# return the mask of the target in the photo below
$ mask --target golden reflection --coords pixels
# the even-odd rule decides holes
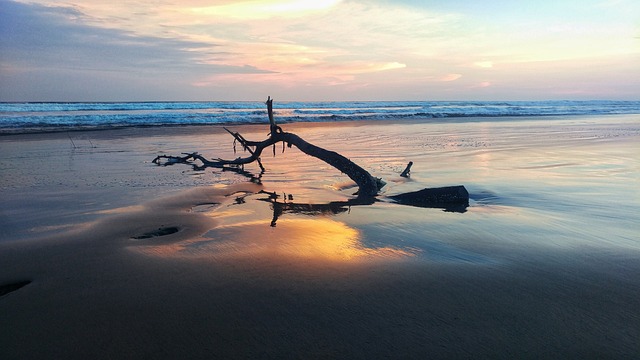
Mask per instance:
[[[237,208],[227,208],[223,210],[217,209],[217,208],[206,211],[200,212],[204,215],[209,217],[220,221],[224,223],[224,219],[231,219],[246,218],[254,215],[254,211],[250,209],[244,209],[235,207]]]
[[[226,226],[221,226],[212,230],[203,237],[178,243],[138,248],[139,250],[151,255],[167,257],[228,258],[293,258],[313,260],[348,261],[376,258],[395,259],[414,256],[414,252],[390,247],[368,248],[362,243],[360,233],[343,223],[326,218],[302,218],[281,220],[276,228],[265,227],[265,221],[252,221]]]

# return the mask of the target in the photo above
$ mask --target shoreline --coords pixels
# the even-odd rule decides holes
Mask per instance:
[[[279,125],[293,128],[308,127],[331,127],[342,126],[351,127],[360,125],[375,124],[385,125],[394,124],[449,124],[487,122],[495,122],[549,120],[562,120],[570,118],[598,119],[607,118],[638,117],[640,114],[571,114],[563,115],[554,114],[550,115],[512,115],[480,116],[432,117],[415,117],[384,119],[358,119],[323,121],[296,121],[279,123]],[[146,130],[153,136],[166,134],[167,129],[177,130],[175,134],[187,134],[206,130],[223,131],[223,127],[244,128],[249,128],[268,125],[268,119],[265,113],[265,121],[252,123],[222,123],[200,124],[173,124],[151,125],[133,125],[75,128],[68,128],[36,129],[24,132],[17,131],[13,132],[6,132],[0,128],[0,140],[32,135],[46,136],[89,133],[114,132],[120,131],[127,135],[135,134]]]

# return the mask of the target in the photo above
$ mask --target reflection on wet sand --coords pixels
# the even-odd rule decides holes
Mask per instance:
[[[175,241],[153,241],[137,243],[136,250],[149,255],[165,257],[210,258],[238,258],[305,259],[336,261],[351,261],[377,258],[393,259],[415,256],[417,249],[406,250],[387,246],[375,247],[368,247],[363,244],[360,232],[342,222],[331,219],[331,215],[347,212],[352,205],[372,205],[375,199],[363,200],[337,201],[324,204],[302,204],[284,201],[277,202],[278,195],[260,190],[260,192],[247,192],[232,196],[227,195],[226,205],[222,206],[194,205],[191,210],[193,215],[203,215],[210,219],[215,219],[217,225],[199,237],[180,238]],[[135,239],[154,238],[145,234]],[[291,215],[279,220],[285,213]],[[270,211],[274,215],[269,223]],[[286,199],[291,200],[294,198],[290,195]],[[271,195],[265,199],[264,194]]]
[[[251,258],[262,257],[269,258],[323,260],[336,261],[352,261],[360,259],[383,258],[401,258],[415,255],[410,251],[390,247],[370,248],[364,246],[359,232],[343,223],[323,217],[303,218],[285,219],[280,222],[276,230],[265,226],[265,220],[258,220],[236,223],[232,225],[214,228],[198,239],[190,239],[182,242],[142,248],[138,249],[148,254],[173,257],[223,258]]]
[[[279,218],[285,214],[299,214],[315,216],[322,215],[336,215],[341,213],[350,212],[352,206],[359,206],[372,205],[381,200],[374,198],[353,198],[343,201],[333,201],[325,203],[296,203],[292,194],[283,194],[283,199],[279,201],[280,196],[274,192],[268,192],[261,190],[258,194],[268,194],[267,198],[259,198],[258,200],[271,203],[271,207],[273,211],[273,217],[270,226],[275,227]],[[398,204],[426,208],[438,208],[448,212],[453,212],[464,213],[469,205],[468,201],[469,195],[466,189],[462,186],[449,186],[451,187],[431,188],[426,188],[418,191],[389,196],[386,200]],[[464,201],[458,201],[458,198],[451,200],[451,196],[457,197],[460,194]]]

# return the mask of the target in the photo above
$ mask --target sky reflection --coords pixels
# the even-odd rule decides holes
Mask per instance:
[[[307,218],[302,217],[291,219],[282,219],[277,228],[266,227],[264,220],[237,223],[227,226],[221,226],[210,231],[201,238],[178,243],[142,248],[145,253],[163,256],[187,257],[242,258],[289,258],[343,262],[377,258],[382,259],[397,259],[415,256],[416,249],[408,250],[386,246],[380,247],[366,247],[362,242],[360,232],[344,223],[321,217]]]

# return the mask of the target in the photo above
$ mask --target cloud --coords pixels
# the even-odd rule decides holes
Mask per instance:
[[[586,65],[596,56],[602,60],[602,69],[611,75],[602,77],[603,81],[617,81],[608,88],[633,89],[632,76],[619,76],[623,69],[637,70],[631,59],[638,56],[637,28],[631,15],[638,7],[637,2],[627,1],[619,5],[596,8],[592,0],[570,13],[561,13],[573,7],[545,0],[535,4],[537,17],[508,2],[479,5],[469,1],[441,2],[374,0],[312,1],[290,0],[159,0],[155,2],[79,0],[63,7],[57,0],[22,0],[30,3],[0,0],[0,100],[13,93],[44,94],[46,89],[54,96],[65,93],[83,94],[105,100],[124,95],[126,89],[141,91],[138,98],[151,96],[150,86],[158,93],[163,89],[166,97],[208,99],[218,96],[228,99],[238,94],[249,100],[255,91],[283,92],[280,98],[330,94],[334,98],[421,98],[426,93],[432,96],[466,98],[477,95],[471,88],[483,82],[491,82],[492,94],[511,96],[518,85],[526,93],[547,95],[546,89],[557,86],[558,76],[541,77],[537,75],[562,61],[573,62],[565,81],[572,81],[589,76]],[[53,79],[72,79],[76,84],[61,89],[54,86]],[[113,87],[94,88],[83,83],[97,79]]]
[[[437,81],[448,82],[457,80],[463,76],[460,74],[448,74],[437,79],[439,80]]]
[[[263,1],[259,2],[251,1],[241,1],[201,7],[190,7],[185,9],[186,12],[196,16],[207,16],[217,18],[229,18],[247,20],[262,19],[266,19],[274,17],[296,17],[303,16],[311,12],[319,11],[328,9],[338,4],[341,0],[322,0],[308,1],[304,0],[286,1]]]
[[[249,64],[217,62],[211,60],[228,56],[216,43],[205,41],[191,41],[181,37],[168,37],[141,35],[131,30],[97,26],[102,22],[74,8],[20,3],[2,0],[0,6],[0,101],[38,101],[123,100],[146,99],[150,100],[167,99],[209,98],[210,94],[195,95],[191,83],[212,74],[266,74],[271,72]]]
[[[139,36],[129,31],[111,29],[85,25],[81,20],[87,16],[73,8],[21,4],[9,1],[1,1],[2,7],[0,14],[0,31],[3,35],[0,39],[1,54],[0,59],[7,67],[11,64],[22,64],[16,66],[27,67],[66,68],[109,71],[175,72],[187,69],[196,69],[203,72],[234,73],[262,73],[266,71],[245,65],[214,65],[201,61],[201,49],[208,49],[210,55],[216,53],[216,44],[178,39],[144,36]]]
[[[493,62],[491,61],[479,61],[474,63],[474,66],[482,68],[492,68],[493,66]]]

